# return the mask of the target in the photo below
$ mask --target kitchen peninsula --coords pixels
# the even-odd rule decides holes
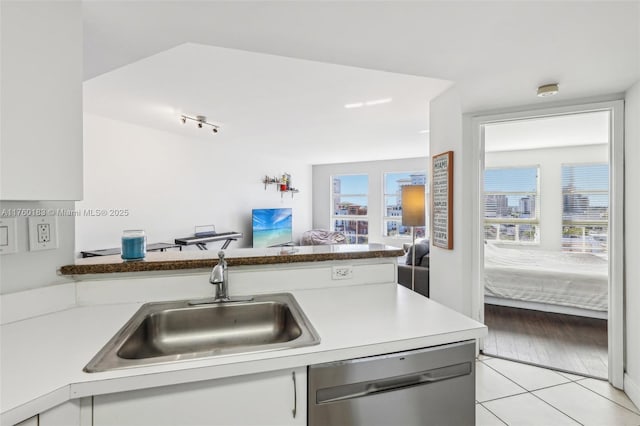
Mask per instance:
[[[266,265],[337,260],[348,260],[397,257],[405,254],[402,249],[380,244],[370,244],[348,245],[329,245],[259,248],[242,248],[225,250],[227,263],[231,266]],[[217,251],[197,251],[164,252],[149,252],[143,261],[124,261],[118,255],[95,257],[80,259],[73,265],[63,266],[60,270],[61,275],[74,275],[131,272],[179,270],[187,269],[210,268],[217,262]]]
[[[210,267],[217,262],[217,252],[150,253],[143,262],[122,262],[116,256],[79,259],[76,264],[60,269],[73,282],[2,296],[2,305],[12,308],[3,312],[2,339],[2,394],[0,423],[8,425],[35,418],[43,426],[59,423],[76,426],[163,424],[277,424],[307,425],[309,409],[307,371],[310,366],[403,352],[422,351],[465,342],[470,343],[486,334],[486,326],[396,284],[398,249],[372,244],[357,246],[323,246],[227,250],[230,295],[251,295],[290,292],[320,337],[320,343],[312,346],[215,356],[92,373],[84,372],[83,368],[135,313],[144,303],[211,297],[213,289],[208,280]],[[473,385],[466,385],[465,408],[449,415],[474,412]],[[476,373],[472,362],[467,362],[471,369],[465,383],[473,383]]]

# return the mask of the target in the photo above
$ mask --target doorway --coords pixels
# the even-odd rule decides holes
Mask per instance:
[[[489,335],[481,344],[484,353],[593,377],[607,378],[616,386],[622,386],[622,340],[621,231],[621,198],[616,195],[622,193],[620,142],[616,129],[620,127],[621,101],[603,104],[477,118],[479,150],[478,220],[479,286],[478,310],[489,329]]]

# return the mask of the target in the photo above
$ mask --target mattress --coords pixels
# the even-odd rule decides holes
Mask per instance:
[[[607,311],[608,303],[608,262],[606,258],[590,253],[569,253],[512,247],[504,247],[489,243],[485,245],[485,294],[494,297],[566,306],[599,311]]]

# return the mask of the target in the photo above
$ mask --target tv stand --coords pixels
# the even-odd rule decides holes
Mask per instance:
[[[195,245],[201,250],[207,250],[206,244],[210,242],[221,241],[225,241],[221,248],[222,249],[226,249],[232,241],[236,241],[239,239],[243,238],[243,234],[236,232],[226,232],[213,235],[201,237],[188,237],[175,239],[175,244],[180,245]]]
[[[279,244],[269,246],[269,248],[280,247],[294,247],[295,245],[293,241],[288,241],[290,242]]]

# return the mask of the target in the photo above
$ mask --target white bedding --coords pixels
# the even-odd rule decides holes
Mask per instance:
[[[606,259],[590,253],[572,253],[505,247],[501,247],[490,243],[485,245],[485,294],[494,297],[567,306],[606,312],[608,304],[608,263]]]

